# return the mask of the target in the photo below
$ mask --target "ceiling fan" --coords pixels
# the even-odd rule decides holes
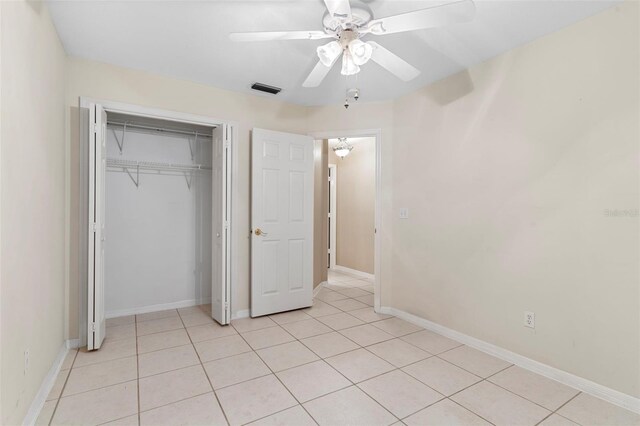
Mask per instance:
[[[342,65],[341,74],[346,75],[358,74],[360,67],[371,59],[403,81],[409,81],[419,75],[420,71],[404,60],[374,41],[362,41],[361,38],[368,35],[383,35],[444,26],[449,24],[470,21],[475,13],[475,6],[472,0],[456,0],[450,3],[374,20],[373,13],[364,3],[354,1],[352,5],[348,0],[323,0],[328,10],[323,17],[323,31],[290,31],[230,33],[230,39],[234,41],[258,41],[335,39],[329,43],[317,48],[318,62],[304,82],[303,87],[318,87],[340,57],[342,57]]]

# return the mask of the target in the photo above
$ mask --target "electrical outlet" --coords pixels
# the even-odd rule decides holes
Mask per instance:
[[[524,314],[524,326],[527,327],[531,328],[535,328],[535,313],[525,311]]]
[[[26,375],[28,371],[29,367],[30,357],[30,352],[28,349],[24,351],[24,375]]]
[[[399,215],[400,219],[408,219],[409,217],[409,209],[407,208],[400,208],[399,211]]]

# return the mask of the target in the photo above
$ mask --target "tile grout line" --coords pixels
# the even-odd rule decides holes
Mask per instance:
[[[398,420],[400,419],[391,412],[382,404],[370,395],[361,389],[357,384],[347,377],[333,366],[325,359],[341,355],[347,353],[356,351],[362,349],[367,349],[356,342],[343,335],[343,337],[355,344],[358,348],[338,354],[333,355],[329,357],[324,358],[305,345],[302,341],[294,336],[297,342],[301,344],[308,349],[317,356],[330,368],[343,377],[347,382],[351,383],[350,385],[322,395],[316,397],[304,402],[304,404],[308,403],[312,401],[326,396],[337,392],[341,391],[350,387],[355,387],[366,395],[382,408],[388,412],[394,419]],[[260,356],[256,350],[256,355],[263,361],[272,372],[272,373],[282,385],[293,397],[298,403],[309,415],[316,423],[318,423],[316,419],[312,416],[304,406],[282,381],[279,377],[264,360]],[[302,366],[302,365],[306,365],[319,360],[314,360],[314,361],[282,370],[280,371],[285,371]],[[394,367],[394,369],[383,373],[375,377],[377,377],[390,372],[398,369],[393,365],[389,363],[385,360],[383,360]],[[378,356],[372,353],[372,355],[377,357]],[[370,378],[365,380],[373,379],[374,377]],[[341,335],[341,333],[337,333]],[[371,353],[370,351],[367,352]]]
[[[465,345],[459,345],[436,354],[433,354],[425,350],[414,345],[413,346],[431,355],[432,356],[414,362],[401,367],[396,367],[396,369],[371,377],[354,385],[358,386],[361,383],[381,376],[394,371],[399,370],[417,380],[424,385],[444,396],[443,398],[429,405],[429,406],[445,399],[450,399],[450,397],[482,382],[486,381],[499,387],[512,394],[536,405],[548,411],[552,411],[547,408],[540,405],[526,398],[496,384],[487,380],[503,371],[515,366],[511,364],[504,368],[484,378],[449,361],[440,357],[440,355]],[[443,394],[432,387],[428,384],[422,381],[410,374],[402,370],[407,367],[433,357],[440,359],[440,360],[469,373],[480,379],[480,380],[448,396]],[[402,336],[394,336],[394,339],[389,339],[366,346],[361,347],[379,358],[390,363],[369,350],[368,347],[391,340],[398,339],[402,340],[402,337],[423,331],[424,329],[409,333]],[[461,406],[472,413],[488,421],[477,413],[451,399],[451,401]],[[418,410],[419,411],[428,408],[428,406]],[[553,414],[553,411],[549,414],[549,415]],[[408,416],[402,418],[406,419]],[[406,343],[410,344],[412,343],[406,342]],[[416,414],[414,413],[410,415]]]
[[[140,368],[139,363],[140,365],[138,346],[138,332],[137,327],[138,321],[137,314],[134,318],[135,338],[136,342],[135,346],[136,354],[136,369],[137,375],[136,379],[137,391],[137,413],[138,425],[142,424],[141,423],[141,413],[140,392],[141,394],[140,387]]]
[[[70,376],[79,350],[78,349],[74,349],[75,353],[72,360],[71,365],[69,368],[69,372],[66,378],[60,393],[56,399],[56,401],[54,409],[49,420],[48,425],[51,425],[52,423],[60,402],[60,400],[62,397],[64,390],[65,389]]]
[[[318,396],[307,401],[305,401],[305,404],[317,399],[321,398],[334,393],[341,391],[350,387],[355,387],[366,395],[370,398],[377,404],[389,413],[395,420],[401,420],[396,416],[388,409],[382,404],[366,392],[359,387],[358,384],[363,382],[385,374],[389,373],[398,369],[390,363],[394,368],[394,369],[380,374],[357,383],[351,380],[335,367],[330,364],[327,360],[327,358],[330,358],[345,354],[350,352],[354,352],[361,349],[367,349],[356,342],[350,339],[346,336],[342,336],[349,340],[359,348],[337,354],[324,358],[321,357],[321,360],[328,366],[335,371],[351,384],[343,388]],[[313,352],[312,348],[307,348],[309,349]],[[305,410],[306,412],[306,408],[301,404]],[[383,361],[389,363],[385,359]],[[377,355],[372,353],[372,355],[377,356]],[[315,354],[319,357],[321,355]],[[301,341],[299,342],[304,345]],[[371,353],[370,351],[367,352]]]
[[[447,400],[458,406],[482,419],[488,423],[492,425],[496,425],[494,423],[485,418],[479,414],[466,407],[454,400],[448,397],[447,396]]]
[[[249,343],[244,337],[241,333],[238,333],[245,343],[251,347],[256,356],[260,359],[271,372],[271,373],[276,379],[298,404],[310,417],[317,425],[319,423],[313,417],[293,394],[286,386],[272,369]],[[261,418],[268,417],[277,413],[272,413]],[[288,407],[280,411],[284,411],[294,407]],[[252,419],[249,423],[256,421],[261,419]],[[295,340],[293,341],[299,342],[294,336],[292,336]],[[261,377],[266,377],[266,375],[265,375]],[[285,332],[287,331],[283,329]]]
[[[210,378],[205,368],[199,353],[198,352],[192,339],[188,332],[187,333],[188,337],[192,347],[197,356],[204,374],[210,386],[211,390],[226,421],[227,425],[231,424],[223,407],[214,388]],[[184,322],[178,310],[178,315],[184,327]],[[186,326],[184,330],[186,331]]]
[[[561,417],[577,424],[581,425],[580,423],[561,414],[557,412],[565,406],[575,399],[580,395],[584,393],[580,391],[578,393],[563,404],[561,405],[548,416],[549,417],[554,414],[555,414]]]

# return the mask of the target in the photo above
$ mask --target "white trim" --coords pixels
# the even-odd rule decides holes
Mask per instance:
[[[248,318],[250,315],[250,310],[248,309],[244,309],[246,310],[241,310],[237,311],[234,313],[232,313],[231,320],[235,320],[237,319]]]
[[[313,297],[315,298],[319,292],[327,283],[327,281],[324,281],[319,284],[313,289]]]
[[[330,269],[339,272],[351,275],[356,277],[370,279],[375,280],[375,276],[372,274],[365,272],[349,268],[344,266],[338,265],[334,266],[336,267]]]
[[[138,116],[184,122],[185,123],[213,126],[221,126],[225,124],[236,126],[236,122],[199,115],[179,112],[124,103],[81,96],[80,99],[80,108],[88,108],[90,103],[100,104],[106,111]]]
[[[44,378],[40,387],[30,406],[28,411],[23,421],[23,425],[29,426],[34,425],[43,407],[50,392],[54,385],[62,365],[69,350],[67,342],[63,342],[55,359],[50,369]]]
[[[381,265],[381,254],[382,240],[379,236],[382,225],[382,166],[382,132],[380,128],[372,129],[344,130],[315,132],[308,133],[315,139],[327,139],[341,137],[375,137],[376,141],[376,150],[375,155],[376,159],[375,172],[375,177],[376,181],[375,186],[376,190],[375,203],[375,229],[376,227],[374,254],[374,310],[380,313],[381,305],[381,275],[380,271]]]
[[[191,299],[175,302],[161,304],[151,305],[140,307],[117,310],[107,312],[104,316],[108,319],[131,315],[148,313],[172,309],[175,309],[188,307],[211,303],[211,298],[205,298],[203,299]]]
[[[328,164],[328,168],[331,170],[329,182],[330,189],[329,210],[332,219],[329,222],[329,233],[330,245],[329,250],[331,255],[329,268],[336,268],[337,246],[337,164]]]
[[[226,194],[231,200],[229,217],[229,249],[231,253],[228,257],[230,264],[230,288],[228,304],[231,306],[237,288],[238,266],[237,244],[233,244],[234,235],[236,231],[233,218],[236,200],[240,199],[237,180],[238,168],[237,142],[238,138],[238,122],[205,116],[154,108],[82,96],[78,98],[80,108],[88,109],[91,103],[100,104],[107,112],[115,112],[145,117],[169,120],[201,125],[214,126],[227,126],[231,128],[231,194]],[[86,285],[82,284],[84,280],[80,279],[79,299],[79,318],[86,318],[86,312],[83,308],[86,303],[84,299]],[[86,321],[80,320],[79,325],[80,346],[86,344]],[[84,213],[83,209],[84,203],[83,186],[80,185],[80,217],[82,221]],[[80,172],[81,180],[87,178],[87,171],[83,161],[81,161]],[[81,142],[80,147],[80,159],[84,158],[84,148]],[[80,123],[82,133],[83,120],[81,116]],[[128,315],[123,312],[117,315]]]
[[[428,320],[395,308],[387,307],[381,307],[380,313],[392,315],[459,342],[543,376],[579,390],[636,413],[640,413],[640,399],[623,393],[559,369],[515,353],[503,348],[446,327]]]
[[[76,349],[80,347],[80,339],[68,339],[70,340],[66,340],[66,345],[67,349]]]

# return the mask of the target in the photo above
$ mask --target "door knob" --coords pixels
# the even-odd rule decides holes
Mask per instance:
[[[260,228],[256,228],[254,232],[256,236],[264,236],[268,235],[267,233],[263,232]]]

